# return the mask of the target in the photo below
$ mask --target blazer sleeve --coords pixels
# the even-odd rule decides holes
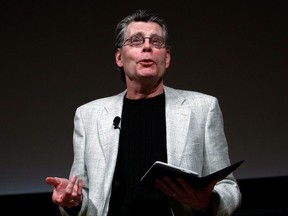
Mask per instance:
[[[231,164],[230,162],[228,146],[224,130],[224,122],[221,110],[217,98],[213,97],[210,104],[207,115],[205,126],[204,158],[203,163],[204,164],[203,173],[205,175],[214,172]],[[213,194],[212,199],[214,210],[214,215],[221,216],[232,215],[235,210],[240,206],[242,196],[237,182],[232,173],[216,184],[213,191],[214,195]]]

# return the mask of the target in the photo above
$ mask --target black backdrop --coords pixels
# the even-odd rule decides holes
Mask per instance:
[[[152,10],[161,14],[168,22],[172,47],[172,61],[165,80],[166,84],[172,87],[199,91],[216,96],[219,100],[224,115],[225,127],[232,163],[244,158],[245,162],[234,174],[239,179],[257,178],[288,175],[288,151],[286,134],[287,128],[287,62],[287,18],[285,1],[251,1],[247,0],[237,1],[145,1],[137,2],[125,0],[119,1],[76,1],[51,3],[47,1],[22,1],[0,1],[1,21],[0,43],[1,99],[0,113],[1,121],[1,135],[0,194],[15,194],[41,192],[48,192],[53,189],[44,182],[45,176],[68,176],[73,157],[72,144],[73,117],[76,108],[80,105],[94,99],[117,93],[124,89],[114,61],[114,29],[118,21],[131,12],[139,8]]]

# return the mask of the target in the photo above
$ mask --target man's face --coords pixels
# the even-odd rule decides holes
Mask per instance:
[[[123,47],[116,50],[115,56],[116,60],[116,64],[124,69],[126,76],[126,83],[129,84],[129,82],[138,82],[140,83],[147,80],[150,81],[156,81],[156,82],[162,78],[166,70],[170,64],[170,51],[165,48],[165,43],[162,47],[157,46],[158,42],[157,38],[161,39],[163,36],[162,27],[156,23],[152,22],[133,22],[128,25],[126,33],[125,42]],[[144,37],[144,43],[136,46],[133,44],[132,40],[127,40],[136,35],[140,39]]]

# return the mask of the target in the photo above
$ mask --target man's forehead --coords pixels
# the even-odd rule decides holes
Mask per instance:
[[[161,26],[157,23],[153,22],[131,22],[127,27],[127,32],[126,32],[128,36],[139,33],[144,33],[142,34],[149,35],[156,34],[162,36],[162,30]]]

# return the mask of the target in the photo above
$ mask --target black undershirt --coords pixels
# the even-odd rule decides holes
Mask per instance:
[[[165,97],[164,93],[153,98],[134,100],[124,98],[124,104],[121,119],[121,128],[117,163],[113,183],[112,196],[110,201],[109,216],[139,216],[143,215],[156,216],[170,216],[171,213],[167,197],[161,191],[155,187],[151,188],[146,187],[140,184],[140,179],[151,165],[157,160],[167,162],[166,139],[165,106]]]

